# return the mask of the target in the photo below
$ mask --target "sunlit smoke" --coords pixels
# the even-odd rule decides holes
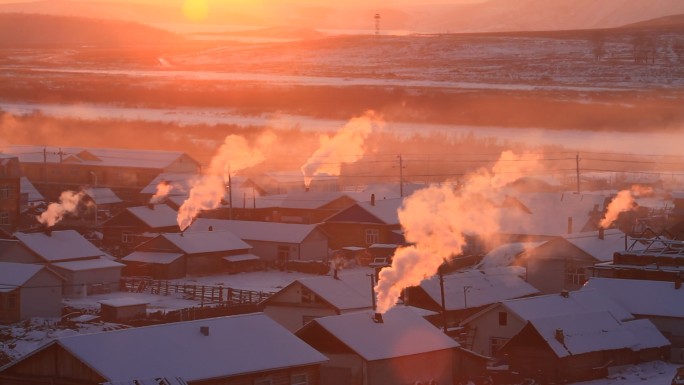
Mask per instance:
[[[398,214],[407,242],[412,245],[395,250],[391,266],[380,271],[378,283],[375,288],[377,295],[377,311],[383,313],[393,307],[404,288],[417,285],[424,279],[433,276],[444,261],[453,255],[461,253],[466,243],[465,236],[469,234],[487,236],[497,232],[500,227],[500,212],[495,202],[501,198],[501,188],[523,175],[531,174],[541,170],[538,154],[527,154],[518,156],[508,151],[503,153],[491,170],[483,168],[468,176],[460,189],[455,190],[448,186],[433,186],[417,191],[406,199]]]
[[[216,154],[212,159],[206,173],[191,188],[189,196],[179,208],[177,222],[182,232],[192,223],[192,221],[201,211],[214,209],[218,207],[226,192],[225,182],[228,176],[247,168],[256,165],[265,159],[265,150],[271,146],[277,137],[271,132],[266,132],[257,139],[254,146],[250,146],[244,137],[236,135],[228,135]]]
[[[380,128],[383,124],[381,118],[371,111],[367,111],[363,116],[353,118],[332,137],[325,135],[320,136],[320,146],[301,168],[304,178],[305,187],[309,187],[314,176],[323,174],[334,175],[340,175],[341,163],[352,163],[357,161],[363,157],[365,151],[364,142],[376,126]]]
[[[621,190],[617,195],[609,204],[606,211],[604,218],[600,221],[599,226],[603,228],[608,228],[617,220],[618,216],[621,212],[630,211],[635,207],[635,203],[632,192],[631,190]]]
[[[172,184],[166,181],[162,181],[157,185],[155,194],[151,197],[150,202],[152,204],[157,204],[159,203],[170,194],[174,187]]]
[[[38,222],[49,227],[51,227],[60,222],[67,213],[76,213],[78,208],[79,203],[85,195],[85,192],[64,191],[60,195],[59,202],[54,202],[49,204],[46,211],[37,217]]]

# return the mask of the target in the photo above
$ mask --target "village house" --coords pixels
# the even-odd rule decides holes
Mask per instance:
[[[181,278],[187,275],[206,275],[217,274],[228,271],[231,263],[258,258],[251,253],[252,247],[230,232],[226,231],[198,231],[182,233],[163,233],[137,247],[133,252],[121,259],[127,266],[127,273],[134,270],[136,275],[147,275],[159,279],[168,279]]]
[[[456,349],[459,345],[412,310],[401,306],[391,309],[382,315],[374,314],[372,310],[313,319],[294,334],[329,358],[329,362],[323,364],[321,371],[321,381],[326,384],[345,385],[428,384],[451,384],[456,374],[454,364],[456,360]]]
[[[62,303],[62,286],[63,278],[47,267],[35,264],[0,262],[0,323],[14,323],[34,317],[57,318],[61,317]]]
[[[199,174],[191,173],[162,173],[153,178],[146,186],[142,188],[138,196],[137,202],[140,204],[157,203],[161,203],[162,199],[168,197],[183,197],[187,198],[193,184],[199,180],[200,176]],[[157,199],[161,201],[157,202],[151,202],[152,198],[158,193],[160,184],[168,189],[162,190],[166,193],[160,195]]]
[[[79,190],[85,186],[110,188],[120,197],[127,201],[134,201],[140,190],[161,173],[169,172],[180,173],[198,173],[201,165],[185,153],[172,151],[72,147],[50,148],[41,146],[19,145],[11,145],[4,149],[5,153],[19,158],[24,175],[50,200],[56,200],[61,192],[67,190]]]
[[[491,357],[495,357],[501,347],[522,329],[528,321],[534,318],[588,313],[599,311],[609,311],[616,320],[623,321],[634,319],[633,315],[608,297],[594,290],[581,290],[570,292],[565,291],[558,294],[553,294],[501,301],[484,309],[462,321],[463,333],[461,345],[479,354]]]
[[[306,191],[307,187],[305,186],[303,173],[299,170],[294,171],[281,171],[267,172],[257,175],[249,176],[241,185],[241,187],[254,189],[258,195],[278,195]],[[308,188],[308,191],[315,192],[330,192],[339,190],[338,181],[339,177],[328,175],[314,175]]]
[[[533,378],[540,383],[552,383],[583,381],[607,376],[609,367],[635,364],[643,362],[666,359],[669,352],[669,343],[649,320],[644,319],[621,322],[615,319],[612,314],[606,311],[589,313],[558,315],[531,319],[516,335],[501,348],[501,353],[506,359],[510,370],[519,373],[526,378]]]
[[[330,248],[337,249],[353,246],[366,248],[374,244],[404,244],[403,237],[397,211],[402,206],[403,198],[377,200],[373,195],[369,202],[359,202],[325,219],[323,225],[324,231],[330,235]]]
[[[404,304],[433,311],[439,314],[425,318],[437,326],[450,328],[457,327],[465,319],[486,307],[504,300],[532,296],[540,292],[521,278],[517,269],[496,268],[484,270],[468,270],[447,275],[443,275],[443,289],[445,310],[442,314],[442,292],[439,274],[424,280],[417,286],[406,288],[404,292]]]
[[[0,154],[0,229],[6,233],[12,233],[18,229],[20,221],[20,214],[23,201],[27,201],[28,197],[23,197],[21,191],[21,170],[18,158],[15,156],[11,156]]]
[[[162,233],[173,232],[180,232],[177,220],[178,212],[165,204],[150,204],[145,206],[128,207],[115,216],[108,220],[102,224],[103,240],[103,245],[112,251],[113,254],[118,257],[128,254],[136,247]]]
[[[669,341],[672,345],[670,359],[675,362],[684,362],[684,305],[684,290],[681,286],[681,281],[672,282],[643,280],[600,278],[590,278],[581,291],[592,290],[603,294],[622,306],[637,318],[650,320]]]
[[[615,251],[611,261],[598,263],[589,268],[589,273],[592,277],[633,279],[667,281],[674,282],[681,279],[684,275],[684,241],[667,239],[659,236],[649,238],[631,238],[626,250]]]
[[[324,276],[301,278],[294,281],[270,297],[264,300],[260,305],[264,313],[291,331],[294,332],[313,319],[326,316],[344,314],[350,312],[355,312],[372,309],[371,278],[365,274],[350,273],[331,276]]]
[[[320,365],[328,359],[260,312],[236,316],[212,318],[186,322],[180,322],[91,334],[78,335],[56,339],[0,369],[0,384],[34,384],[49,378],[54,384],[73,384],[94,385],[109,382],[165,377],[179,377],[191,385],[230,385],[253,384],[318,385]]]
[[[524,252],[520,257],[521,263],[527,270],[526,281],[545,294],[557,293],[563,290],[579,290],[590,275],[589,270],[595,264],[612,260],[614,252],[624,250],[627,242],[625,234],[617,229],[600,230],[596,231],[572,234],[556,237],[538,246]]]
[[[42,232],[28,233],[20,232],[14,233],[14,240],[0,240],[0,262],[8,262],[38,264],[46,265],[65,279],[63,286],[63,295],[68,296],[76,296],[111,292],[118,290],[123,264],[117,262],[111,257],[95,246],[74,230],[53,231],[49,229]]]
[[[259,257],[264,261],[275,262],[323,260],[328,258],[328,236],[315,224],[297,224],[274,222],[246,221],[197,218],[185,232],[206,231],[212,229],[216,231],[228,230],[252,246],[251,253]]]

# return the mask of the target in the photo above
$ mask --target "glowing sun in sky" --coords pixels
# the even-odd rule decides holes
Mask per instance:
[[[182,10],[184,15],[187,20],[194,22],[198,22],[202,21],[207,18],[208,12],[208,6],[206,0],[184,0]]]

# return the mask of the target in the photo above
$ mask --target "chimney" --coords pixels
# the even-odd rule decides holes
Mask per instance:
[[[682,284],[682,278],[680,274],[678,274],[675,278],[674,283],[674,287],[677,291],[678,290],[681,288]]]
[[[148,203],[148,207],[150,210],[154,210],[154,206],[156,206],[152,203]]]
[[[52,231],[51,227],[46,226],[44,230],[44,233],[49,237],[51,237],[52,233]]]
[[[309,192],[310,191],[310,187],[309,186],[305,186],[305,192]]]
[[[381,313],[376,313],[378,312],[374,313],[373,322],[378,323],[384,323],[384,321]]]
[[[213,230],[213,226],[209,226],[208,229],[209,232],[212,232]]]
[[[201,334],[205,336],[209,336],[209,327],[207,326],[200,326],[200,330]]]
[[[371,206],[375,206],[375,194],[371,194]]]
[[[338,274],[338,270],[339,269],[335,268],[333,270],[333,278],[337,280],[339,280]]]
[[[598,237],[600,240],[604,240],[605,236],[605,231],[603,227],[599,227],[598,232]]]
[[[570,215],[567,219],[567,234],[572,234],[573,232],[573,220],[571,216]]]
[[[564,343],[564,334],[562,329],[558,328],[559,329],[555,329],[555,339],[562,344]]]
[[[560,296],[564,298],[569,298],[569,294],[568,290],[563,290],[560,292]]]

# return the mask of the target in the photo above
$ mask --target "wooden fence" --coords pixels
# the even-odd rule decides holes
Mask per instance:
[[[184,299],[200,301],[200,306],[212,304],[229,305],[255,305],[274,294],[273,292],[267,292],[237,289],[221,286],[214,286],[190,284],[180,284],[164,280],[156,280],[144,277],[121,277],[121,290],[129,292],[142,292],[166,296],[174,294],[181,294]]]

